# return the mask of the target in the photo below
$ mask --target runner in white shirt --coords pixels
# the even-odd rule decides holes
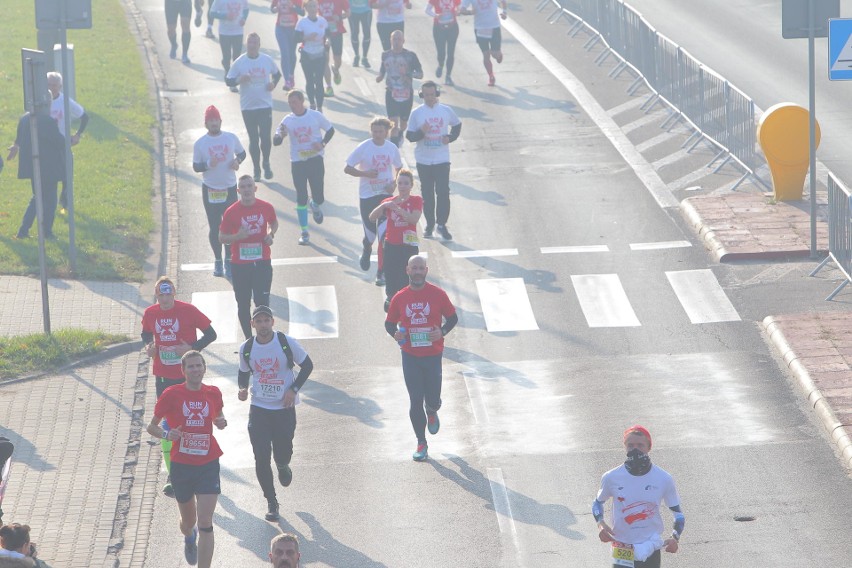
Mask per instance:
[[[260,181],[261,161],[261,152],[263,157],[264,179],[271,179],[273,175],[270,164],[272,117],[272,92],[276,87],[282,76],[272,58],[260,52],[260,36],[256,33],[250,33],[246,43],[246,53],[237,58],[226,75],[225,82],[230,87],[239,85],[241,111],[249,139],[249,153],[253,161],[255,182]]]
[[[408,0],[370,0],[370,4],[373,9],[377,9],[376,20],[376,25],[378,34],[383,47],[383,51],[388,51],[391,47],[391,42],[390,37],[392,32],[396,30],[404,31],[405,9],[411,9],[413,4]]]
[[[494,86],[496,82],[491,57],[499,64],[503,59],[501,48],[502,39],[500,19],[507,19],[507,0],[463,0],[462,8],[460,13],[464,15],[474,15],[474,28],[476,40],[483,54],[483,64],[489,76],[489,86]]]
[[[236,172],[246,157],[246,153],[241,143],[235,134],[221,130],[222,119],[217,108],[211,105],[206,109],[204,117],[207,133],[195,142],[193,152],[193,170],[202,174],[202,197],[209,224],[209,241],[214,254],[214,276],[231,279],[230,245],[224,245],[226,252],[223,264],[222,245],[218,237],[218,231],[225,210],[237,200],[237,183]]]
[[[611,543],[612,567],[659,568],[661,561],[660,548],[672,553],[677,553],[679,540],[684,528],[685,520],[672,476],[666,471],[651,463],[649,455],[652,443],[650,433],[644,427],[638,425],[628,428],[624,433],[623,438],[627,459],[624,464],[607,472],[602,476],[601,487],[592,506],[593,515],[598,524],[600,541]],[[670,538],[663,539],[664,527],[659,506],[663,500],[674,514],[674,526]],[[613,498],[612,515],[612,527],[604,521],[604,505],[609,498]]]
[[[449,105],[439,104],[440,88],[434,81],[427,81],[422,84],[419,94],[424,103],[416,108],[410,115],[406,136],[410,142],[416,142],[415,153],[416,165],[421,184],[426,222],[424,237],[431,237],[435,228],[444,240],[452,240],[452,236],[446,226],[450,212],[450,189],[449,185],[450,165],[450,156],[449,145],[459,137],[461,130],[461,121]]]
[[[398,147],[387,140],[392,124],[388,117],[375,117],[370,124],[371,138],[363,142],[351,153],[346,162],[345,173],[359,178],[360,209],[364,232],[363,249],[360,259],[360,268],[365,271],[369,270],[372,245],[376,240],[379,230],[376,222],[370,221],[369,215],[382,201],[393,194],[396,175],[402,164],[400,153]],[[382,278],[377,274],[377,284]]]
[[[326,65],[326,47],[329,35],[329,24],[322,16],[318,15],[318,4],[316,0],[308,0],[304,5],[307,15],[298,22],[295,29],[295,37],[297,42],[302,42],[300,61],[306,80],[306,92],[311,108],[322,112],[323,103],[325,95],[323,89],[323,76]]]
[[[239,348],[238,399],[245,402],[251,394],[248,431],[255,458],[256,476],[269,505],[265,520],[276,521],[279,517],[279,504],[277,500],[270,460],[274,459],[280,483],[285,487],[291,485],[293,474],[290,465],[293,453],[293,442],[296,425],[295,406],[300,403],[298,393],[304,385],[313,369],[312,361],[302,346],[293,338],[274,330],[274,319],[270,307],[261,305],[256,307],[252,314],[251,324],[257,335],[245,341]],[[299,366],[298,376],[293,371],[294,364]]]
[[[249,11],[248,0],[215,0],[209,12],[210,16],[219,20],[219,42],[222,54],[222,65],[226,76],[232,63],[241,55],[245,24]],[[231,92],[238,92],[237,86],[231,86]]]
[[[50,115],[57,123],[60,133],[65,137],[65,124],[63,82],[62,74],[55,72],[48,72],[47,77],[48,88],[52,97]],[[72,146],[78,144],[90,118],[82,106],[69,96],[68,102],[71,119],[79,119],[79,126],[76,133],[71,136],[70,141]],[[59,200],[60,206],[59,214],[65,214],[68,206],[66,181],[62,180],[62,189]],[[73,184],[73,154],[72,154],[69,172]]]
[[[301,234],[298,243],[305,246],[309,243],[308,220],[308,204],[315,222],[320,225],[324,218],[321,208],[324,198],[324,149],[335,133],[333,126],[323,114],[317,111],[305,108],[305,94],[299,90],[292,90],[288,95],[288,103],[292,111],[280,122],[273,139],[273,145],[280,145],[285,137],[290,137],[291,172],[297,195],[297,215],[301,230]],[[308,184],[310,184],[311,199],[308,203]]]

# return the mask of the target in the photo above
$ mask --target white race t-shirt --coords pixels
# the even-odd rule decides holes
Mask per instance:
[[[316,20],[311,20],[308,16],[300,19],[294,30],[303,32],[304,41],[303,42],[302,52],[312,55],[323,55],[325,50],[324,43],[325,34],[328,27],[328,23],[326,19],[318,15]],[[312,39],[307,39],[313,34],[318,34]]]
[[[50,110],[50,115],[57,123],[60,132],[64,137],[65,133],[64,110],[64,93],[60,93],[58,97],[52,100]],[[72,119],[79,119],[84,113],[84,108],[73,99],[69,98],[69,108]]]
[[[251,397],[251,404],[262,408],[274,410],[283,409],[283,400],[287,390],[292,386],[295,380],[295,372],[287,367],[287,358],[283,351],[277,336],[277,332],[273,332],[272,340],[265,344],[259,343],[256,337],[253,343],[250,358],[251,367],[247,366],[243,353],[247,341],[240,346],[240,372],[252,372],[249,390]],[[292,337],[286,336],[296,365],[300,365],[305,361],[307,354],[303,347]],[[298,393],[295,399],[295,404],[301,403]]]
[[[330,121],[321,113],[312,109],[307,109],[305,113],[300,116],[290,113],[282,120],[275,133],[281,136],[285,130],[290,141],[290,156],[292,162],[305,161],[316,156],[324,156],[324,149],[317,151],[312,147],[314,143],[321,142],[325,131],[326,132],[332,128]]]
[[[618,541],[630,544],[638,544],[663,534],[664,527],[659,507],[664,499],[668,507],[680,506],[680,500],[672,476],[664,470],[653,464],[649,473],[642,476],[631,475],[623,464],[618,467],[605,473],[602,477],[601,486],[596,499],[602,504],[612,497],[613,533]]]
[[[463,0],[462,9],[474,8],[474,30],[487,29],[493,29],[501,27],[498,0]]]
[[[361,143],[350,155],[347,159],[347,165],[364,171],[375,170],[379,172],[377,178],[359,177],[359,198],[366,199],[378,195],[389,194],[388,189],[395,179],[395,170],[402,167],[400,152],[396,145],[387,140],[380,146],[376,145],[371,138]]]
[[[272,94],[267,88],[272,76],[279,73],[277,66],[268,55],[261,53],[254,60],[244,53],[234,61],[228,73],[226,78],[237,79],[243,75],[249,75],[251,79],[248,83],[238,83],[240,92],[240,106],[242,111],[266,108],[272,108]]]
[[[449,145],[442,142],[442,137],[449,134],[450,127],[458,125],[462,122],[453,110],[448,106],[438,103],[433,107],[423,104],[414,109],[410,116],[407,130],[413,132],[420,130],[424,124],[428,123],[431,127],[424,137],[416,143],[414,154],[417,163],[427,165],[450,163],[450,156]]]
[[[243,19],[243,13],[249,9],[248,4],[248,0],[215,0],[211,12],[218,12],[226,14],[225,18],[219,18],[219,34],[227,36],[242,36],[244,32],[244,25],[240,25],[240,21]]]
[[[225,190],[237,185],[236,171],[231,168],[230,164],[237,155],[245,151],[237,136],[230,132],[222,131],[216,136],[212,136],[208,133],[198,139],[195,143],[193,151],[193,163],[203,162],[209,164],[211,158],[215,157],[218,161],[215,167],[209,169],[202,173],[203,182],[209,188],[216,190]],[[227,196],[227,192],[219,192],[218,194],[209,196],[211,203],[225,203]]]
[[[393,23],[404,22],[405,0],[389,0],[385,6],[378,8],[376,16],[376,23]]]

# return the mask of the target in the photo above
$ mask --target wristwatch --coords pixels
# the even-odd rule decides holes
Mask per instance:
[[[300,390],[298,386],[294,384],[295,385],[291,386],[291,390],[295,393],[298,394],[299,390]]]

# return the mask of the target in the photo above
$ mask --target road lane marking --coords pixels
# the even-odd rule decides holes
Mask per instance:
[[[192,294],[191,303],[210,319],[217,335],[216,344],[222,344],[241,343],[244,339],[242,335],[238,333],[237,304],[233,292],[229,291],[219,292],[197,292]]]
[[[488,424],[489,418],[487,409],[480,387],[480,382],[482,378],[478,373],[470,371],[464,371],[462,372],[475,422],[478,424]]]
[[[736,321],[741,321],[740,317],[711,270],[707,269],[679,271],[667,271],[666,275],[682,306],[693,324]]]
[[[310,287],[288,287],[287,291],[289,310],[289,334],[297,339],[337,338],[339,334],[339,317],[335,286],[312,286]]]
[[[476,283],[487,331],[492,332],[531,330],[539,330],[530,303],[523,278],[506,278],[504,279],[477,279]]]
[[[272,259],[270,264],[274,266],[309,265],[316,264],[333,264],[339,261],[338,257],[334,255],[311,257],[300,257]],[[187,263],[181,265],[181,271],[212,271],[214,267],[214,263]]]
[[[637,251],[650,250],[655,250],[677,248],[683,248],[692,246],[690,242],[685,240],[681,240],[677,241],[648,242],[644,243],[632,243],[629,245],[631,250]]]
[[[517,534],[510,503],[509,498],[501,468],[487,468],[487,474],[492,495],[493,502],[500,532],[504,534],[509,534],[515,539]],[[517,548],[516,540],[515,544]]]
[[[519,253],[517,249],[491,249],[487,250],[452,251],[452,258],[469,258],[490,257],[513,256],[517,256]]]
[[[565,246],[543,247],[540,249],[542,254],[576,253],[608,252],[611,251],[607,245],[575,245],[573,246]]]
[[[641,325],[628,299],[617,274],[598,274],[596,275],[572,275],[571,278],[583,313],[590,327],[633,327]]]

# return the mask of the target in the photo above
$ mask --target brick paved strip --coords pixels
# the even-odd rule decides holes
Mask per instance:
[[[836,314],[806,313],[780,316],[769,316],[762,321],[763,328],[796,378],[805,397],[816,413],[838,450],[845,465],[852,469],[852,368],[838,348],[838,344],[845,346],[852,331],[852,320],[848,313]],[[819,356],[813,356],[812,350],[819,349]]]

